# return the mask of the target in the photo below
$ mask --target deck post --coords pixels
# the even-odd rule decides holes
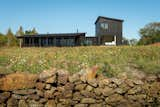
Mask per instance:
[[[40,48],[41,46],[41,38],[38,38],[38,42]]]

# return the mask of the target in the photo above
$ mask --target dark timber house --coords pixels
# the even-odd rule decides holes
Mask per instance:
[[[18,39],[20,39],[21,43],[20,42],[21,46],[26,47],[32,47],[30,46],[39,47],[56,46],[60,46],[58,47],[65,46],[73,46],[90,45],[121,45],[122,43],[122,28],[123,20],[111,18],[99,16],[96,21],[95,24],[96,28],[95,26],[96,36],[94,37],[87,37],[86,38],[85,33],[69,33],[51,34],[41,34],[31,35],[17,36]]]

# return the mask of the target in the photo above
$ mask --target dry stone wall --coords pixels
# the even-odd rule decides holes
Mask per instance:
[[[63,70],[56,70],[54,69],[49,71],[45,71],[37,75],[22,73],[18,73],[6,75],[2,75],[0,79],[0,107],[110,107],[114,106],[125,107],[138,107],[149,106],[151,107],[160,106],[160,86],[159,77],[155,76],[149,76],[142,80],[140,79],[118,78],[109,78],[101,76],[91,79],[87,79],[85,74],[79,74],[69,75],[69,73]]]

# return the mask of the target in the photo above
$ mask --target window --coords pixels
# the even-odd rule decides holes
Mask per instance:
[[[102,23],[100,24],[101,28],[106,29],[104,30],[108,29],[108,23],[104,22],[106,23]]]

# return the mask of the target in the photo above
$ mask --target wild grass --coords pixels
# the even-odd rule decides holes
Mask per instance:
[[[49,69],[55,67],[61,69],[65,69],[72,73],[78,72],[83,69],[94,66],[95,65],[99,66],[99,73],[102,73],[108,76],[115,76],[119,74],[119,73],[126,72],[126,67],[133,67],[139,70],[149,74],[159,74],[160,72],[160,47],[152,46],[132,46],[134,47],[128,46],[109,47],[101,46],[89,46],[87,47],[65,47],[57,48],[59,47],[41,48],[33,48],[35,47],[27,48],[20,48],[16,47],[10,48],[0,48],[0,73],[7,73],[19,71],[21,72],[25,72],[38,73],[46,69]]]

